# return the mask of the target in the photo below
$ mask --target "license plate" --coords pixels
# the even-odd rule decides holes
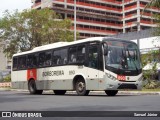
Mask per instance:
[[[121,81],[126,81],[126,76],[121,75],[117,75],[117,79]]]

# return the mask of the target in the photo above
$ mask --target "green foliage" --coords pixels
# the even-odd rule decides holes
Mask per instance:
[[[11,75],[9,75],[7,76],[2,80],[5,82],[11,82]]]
[[[4,17],[0,19],[0,38],[5,41],[9,41],[9,45],[4,49],[4,53],[5,53],[7,57],[11,58],[14,53],[21,52],[33,49],[35,47],[60,41],[73,41],[74,38],[73,33],[70,29],[72,25],[71,21],[67,19],[64,20],[60,19],[62,17],[58,15],[52,10],[47,8],[46,9],[36,10],[25,10],[21,12],[16,11],[12,14],[7,11],[5,12]]]
[[[155,30],[153,34],[156,36],[160,36],[160,14],[154,14],[154,16],[153,16],[155,19],[156,25],[157,23],[157,28]],[[159,45],[159,47],[160,47],[160,46]]]
[[[148,8],[151,7],[155,7],[160,8],[160,0],[151,0],[147,5],[146,7]]]
[[[145,54],[142,54],[141,57],[142,65],[143,67],[147,64],[153,61],[160,61],[160,53],[159,55],[160,51],[158,50],[153,50]]]
[[[146,89],[155,89],[160,88],[160,82],[153,80],[149,80],[148,79],[147,84],[146,83],[143,87]]]
[[[159,61],[160,60],[159,57],[159,50],[152,50],[154,51],[150,51],[149,53],[141,55],[141,58],[143,67],[148,64],[151,64],[152,66],[153,67],[149,70],[144,70],[143,73],[144,79],[145,81],[144,88],[149,89],[153,89],[158,88],[159,85],[158,82],[155,81],[155,80],[157,76],[157,70],[156,66],[157,68],[157,62],[155,61]],[[153,62],[154,60],[155,62]]]

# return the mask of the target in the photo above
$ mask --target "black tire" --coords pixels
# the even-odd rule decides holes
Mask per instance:
[[[34,80],[30,80],[32,81],[29,81],[28,85],[28,89],[31,95],[32,94],[42,94],[43,90],[37,90],[36,85]]]
[[[66,92],[66,90],[54,90],[55,95],[64,95]]]
[[[109,96],[115,96],[118,92],[118,90],[105,90],[105,93]]]
[[[41,95],[43,92],[43,90],[37,90],[36,93],[37,94]]]
[[[88,90],[86,90],[86,85],[84,79],[80,78],[76,81],[75,87],[76,91],[79,96],[87,96],[88,95],[90,91]]]

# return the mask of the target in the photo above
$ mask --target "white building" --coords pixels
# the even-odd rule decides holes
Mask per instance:
[[[3,47],[5,47],[5,45],[6,44],[2,43],[1,43],[0,47],[1,45],[0,50],[0,72],[6,72],[11,70],[11,60],[7,58],[3,52]]]
[[[154,36],[156,37],[151,37],[139,39],[139,47],[142,54],[143,54],[152,50],[156,50],[160,48],[160,36]],[[135,40],[130,40],[132,41],[136,43],[137,43],[137,39],[133,39]]]

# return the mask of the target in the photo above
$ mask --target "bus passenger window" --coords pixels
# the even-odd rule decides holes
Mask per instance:
[[[37,66],[37,55],[33,55],[32,60],[32,66],[35,67]]]
[[[29,68],[33,68],[37,66],[37,59],[36,55],[32,54],[34,55],[28,55],[27,62],[27,67]]]
[[[74,54],[72,54],[70,58],[70,62],[75,63],[76,62],[76,58]]]
[[[65,57],[63,61],[63,64],[67,64],[67,57]]]
[[[68,60],[68,51],[65,47],[65,49],[62,49],[61,52],[62,64],[65,65],[67,64]]]
[[[73,47],[69,49],[69,63],[76,63],[77,61],[77,56],[76,47]]]
[[[89,59],[89,67],[93,68],[98,69],[98,47],[96,46],[90,46],[89,49],[89,57],[88,55]]]
[[[77,62],[79,63],[83,63],[85,60],[85,46],[79,46],[77,50]]]
[[[18,64],[19,68],[20,69],[25,69],[26,67],[26,56],[25,56],[18,58],[18,60],[19,66]]]
[[[54,51],[53,60],[53,65],[63,65],[67,64],[68,61],[67,57],[68,59],[67,54],[67,49],[62,49]]]
[[[45,56],[45,66],[51,66],[52,62],[51,57],[52,59],[51,54],[51,52],[47,52]]]
[[[61,61],[60,50],[56,50],[55,52],[54,50],[53,57],[53,65],[60,65],[61,63]]]
[[[17,58],[13,58],[13,70],[17,70],[18,64],[18,62]]]
[[[45,53],[40,53],[39,56],[39,67],[43,67],[44,66],[45,58]]]

